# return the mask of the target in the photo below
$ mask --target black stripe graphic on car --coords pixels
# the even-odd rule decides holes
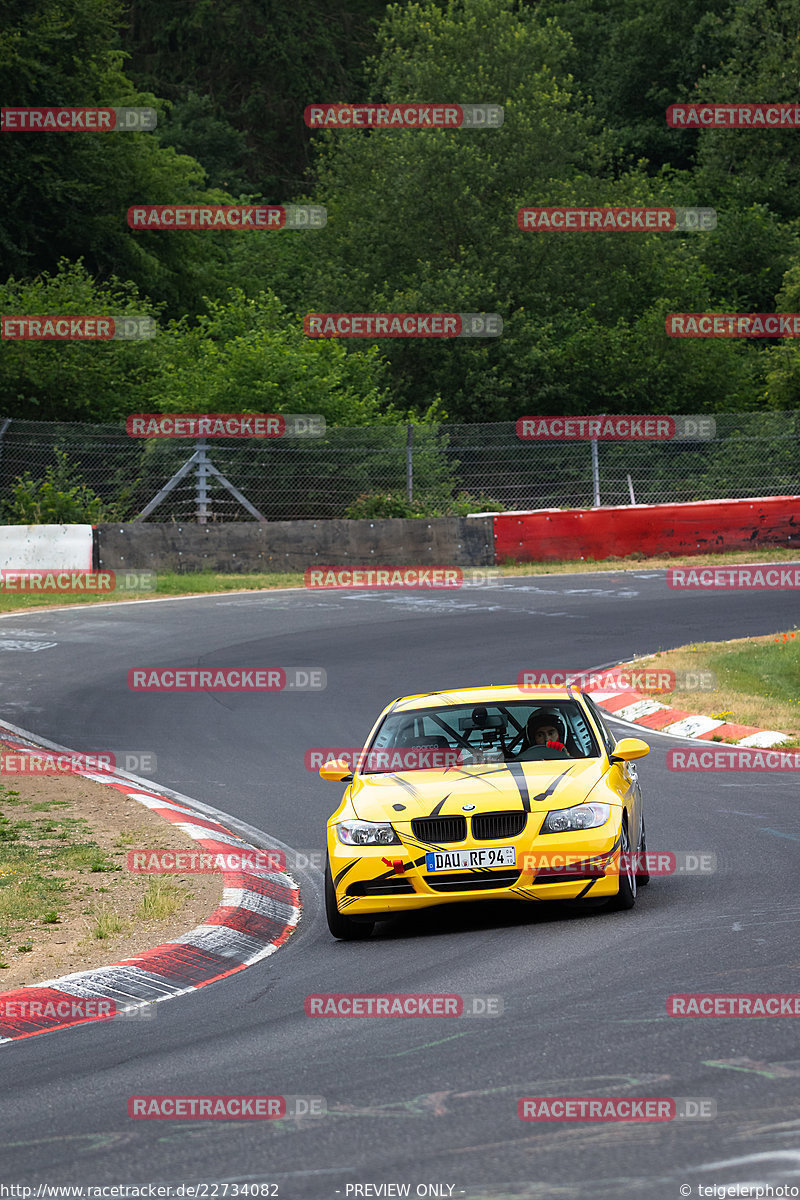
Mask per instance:
[[[489,774],[498,774],[498,768],[504,769],[504,764],[487,765],[487,770],[481,773],[477,773],[473,771],[467,771],[462,767],[455,766],[446,768],[447,772],[452,772],[467,779],[485,782],[496,790],[502,790],[492,783],[488,778]]]
[[[386,773],[388,777],[392,779],[393,782],[402,787],[415,799],[417,799],[419,794],[418,789],[395,773]]]
[[[544,792],[540,793],[533,797],[534,801],[540,802],[549,798],[554,792],[560,782],[568,776],[572,769],[571,767],[555,778]]]
[[[521,764],[517,763],[508,763],[507,768],[509,773],[512,777],[519,791],[523,809],[526,813],[531,811],[530,798],[526,778]]]
[[[393,877],[397,872],[392,868],[380,874],[375,876],[368,881],[363,882],[375,883],[387,881]],[[402,874],[406,874],[411,869],[419,866],[426,861],[424,854],[421,858],[413,859],[409,862],[401,862],[403,869]]]
[[[591,880],[583,890],[579,894],[575,899],[580,899],[587,894],[591,887],[595,885],[602,876],[598,876],[597,878]],[[621,844],[622,838],[622,834],[620,830],[620,834],[609,853],[612,854]]]
[[[336,887],[344,876],[354,867],[359,860],[353,860],[339,872],[333,881],[334,887]]]

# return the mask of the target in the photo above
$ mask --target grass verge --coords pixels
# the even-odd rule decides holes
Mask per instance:
[[[732,723],[779,731],[788,734],[792,740],[783,746],[800,747],[800,627],[765,636],[737,639],[725,642],[694,643],[638,660],[637,666],[656,665],[660,668],[675,671],[677,675],[710,673],[713,687],[708,690],[678,689],[671,693],[654,694],[653,698],[693,714],[699,710],[709,716]]]
[[[222,882],[220,874],[170,874],[167,878],[127,871],[127,849],[138,847],[184,848],[194,844],[183,832],[114,789],[76,775],[59,775],[7,777],[0,787],[0,991],[116,961],[178,936],[205,920],[221,900]]]

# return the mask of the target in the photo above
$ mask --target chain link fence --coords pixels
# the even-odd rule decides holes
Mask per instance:
[[[715,414],[716,435],[712,440],[597,442],[597,474],[594,476],[590,441],[521,441],[513,423],[385,425],[328,428],[322,438],[288,437],[271,440],[163,440],[131,438],[122,424],[49,423],[0,418],[0,518],[5,523],[53,520],[46,505],[58,494],[66,497],[63,520],[136,520],[148,508],[147,521],[218,521],[320,519],[365,515],[416,515],[401,509],[411,501],[419,515],[445,515],[460,496],[459,513],[479,510],[593,507],[597,484],[601,505],[660,503],[800,493],[800,410],[762,413]],[[365,497],[390,494],[399,511],[370,511]],[[160,495],[198,449],[203,451],[170,492]]]

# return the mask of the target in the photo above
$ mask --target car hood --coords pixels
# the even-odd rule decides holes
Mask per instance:
[[[351,785],[349,798],[357,817],[362,820],[404,822],[420,817],[459,814],[464,804],[474,804],[476,812],[498,812],[521,808],[526,811],[557,809],[582,802],[604,775],[603,758],[572,760],[553,760],[458,767],[440,771],[426,770],[357,776]]]

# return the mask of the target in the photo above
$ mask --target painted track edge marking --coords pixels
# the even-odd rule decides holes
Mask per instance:
[[[253,917],[253,910],[243,904],[232,909],[221,902],[204,924],[174,940],[112,964],[29,985],[0,994],[0,1004],[25,1002],[26,1006],[36,1002],[36,993],[48,993],[37,1002],[41,1005],[76,1002],[82,983],[94,1000],[102,999],[103,978],[111,982],[114,972],[138,970],[155,992],[161,990],[163,994],[137,1001],[133,996],[114,1015],[175,998],[237,973],[273,954],[293,933],[301,917],[299,886],[285,871],[258,871],[258,879],[268,878],[288,894],[288,912],[269,934],[246,934],[250,944],[246,949],[241,946],[242,934],[227,922],[236,914]],[[211,926],[225,942],[224,930],[229,930],[227,961],[208,962],[208,970],[199,976],[195,970],[184,987],[178,979],[136,967],[137,960],[143,955],[153,955],[161,951],[166,958],[177,949],[202,951],[202,945],[194,946],[191,939],[194,932],[199,936]],[[186,803],[190,798],[124,772],[110,772],[104,777],[91,770],[78,770],[73,773],[118,790],[173,824],[176,816],[212,810],[198,802],[198,810]],[[67,1021],[56,1015],[45,1024],[42,1015],[9,1019],[0,1014],[0,1045],[94,1021],[113,1019],[106,1016],[83,1016]],[[78,753],[0,720],[0,737],[22,753],[48,749],[71,753]],[[247,871],[222,869],[223,891],[234,886],[245,902],[250,896],[257,906],[261,895],[246,888]],[[248,852],[256,848],[222,824],[215,815],[205,820],[225,836],[225,843]],[[219,852],[220,843],[213,841],[213,829],[199,830],[207,836],[188,835],[201,845],[206,841],[212,843],[214,852]],[[76,990],[60,990],[59,982],[68,983]],[[116,1007],[116,996],[109,995],[105,998]],[[153,800],[163,802],[163,807],[151,804]]]

